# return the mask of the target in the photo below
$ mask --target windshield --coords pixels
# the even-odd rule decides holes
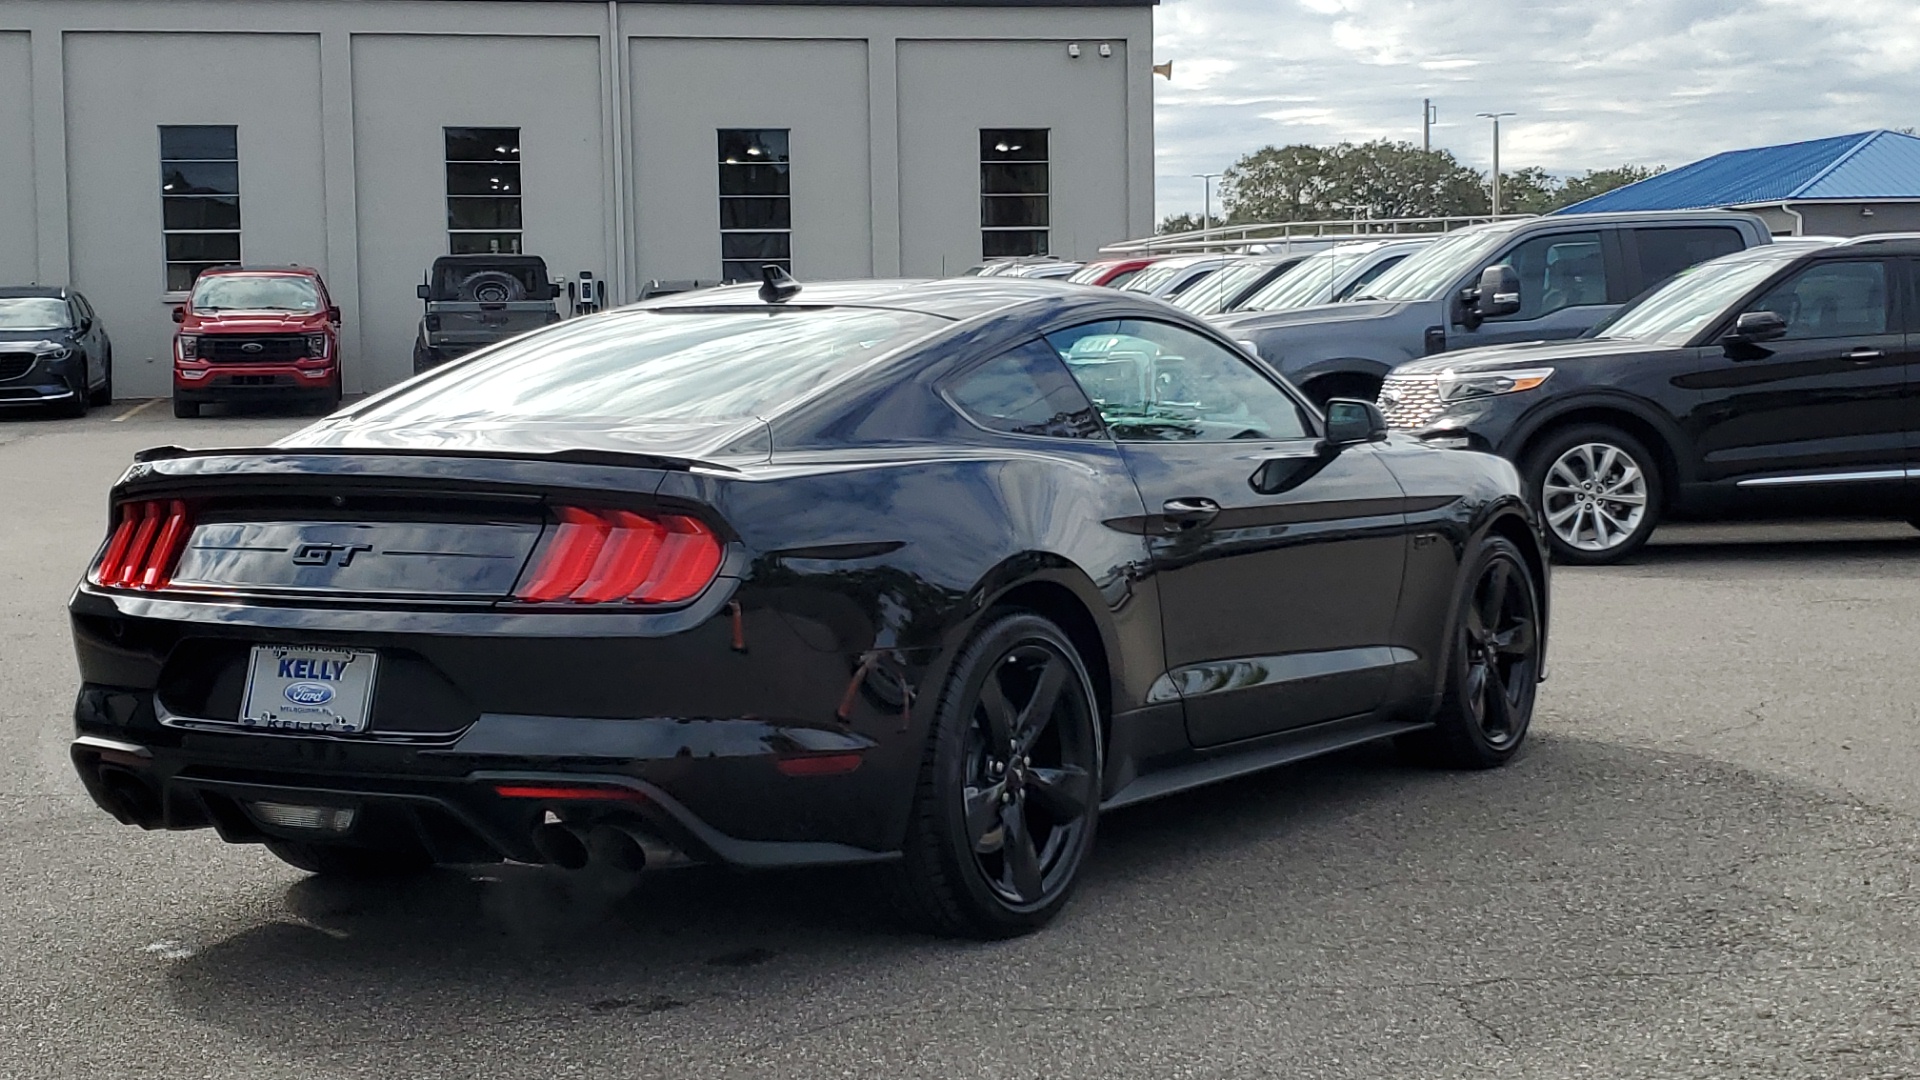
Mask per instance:
[[[1150,266],[1118,287],[1125,291],[1130,291],[1155,295],[1178,275],[1186,270],[1186,264],[1175,264],[1161,263]]]
[[[1729,306],[1780,268],[1783,260],[1744,258],[1709,262],[1684,270],[1626,307],[1590,332],[1589,336],[1649,340],[1671,345],[1682,345],[1724,314]]]
[[[1436,297],[1500,245],[1511,232],[1507,229],[1462,231],[1442,237],[1387,272],[1353,299],[1406,300],[1424,300]]]
[[[239,310],[244,311],[280,311],[312,313],[320,310],[320,297],[311,279],[301,276],[273,274],[263,275],[220,274],[201,278],[194,288],[190,306],[197,311]]]
[[[1242,310],[1257,311],[1285,310],[1330,301],[1334,284],[1351,268],[1367,256],[1367,250],[1334,248],[1316,253],[1267,285],[1242,305]]]
[[[14,297],[0,299],[0,330],[40,330],[65,329],[71,327],[71,317],[66,301],[56,297]]]
[[[1100,277],[1111,269],[1113,263],[1088,263],[1077,270],[1067,279],[1071,282],[1083,284],[1094,284],[1099,283]]]
[[[479,420],[713,421],[760,416],[949,323],[946,319],[922,313],[854,308],[821,308],[708,310],[625,310],[576,320],[518,338],[465,363],[428,377],[360,415],[376,423],[437,423]]]
[[[1172,303],[1196,315],[1207,315],[1219,313],[1243,292],[1275,269],[1277,263],[1267,260],[1258,260],[1248,262],[1231,264],[1206,277],[1180,294]]]

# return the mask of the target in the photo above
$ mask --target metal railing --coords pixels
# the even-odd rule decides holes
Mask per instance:
[[[1470,225],[1534,217],[1527,214],[1484,215],[1402,218],[1355,218],[1228,225],[1119,242],[1102,247],[1100,253],[1107,256],[1249,251],[1256,249],[1281,253],[1293,247],[1318,247],[1405,235],[1437,234]]]

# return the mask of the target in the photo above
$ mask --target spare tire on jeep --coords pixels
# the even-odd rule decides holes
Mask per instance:
[[[482,269],[462,276],[457,280],[456,293],[459,301],[481,303],[504,303],[519,302],[527,299],[525,284],[515,275],[501,270]]]

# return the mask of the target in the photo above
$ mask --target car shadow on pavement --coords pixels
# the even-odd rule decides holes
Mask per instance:
[[[1870,985],[1826,978],[1827,996],[1807,1014],[1881,1017],[1920,991],[1913,823],[1850,800],[1689,755],[1549,735],[1507,769],[1484,773],[1426,772],[1376,747],[1228,783],[1109,816],[1079,894],[1053,927],[1015,943],[949,943],[898,930],[860,873],[802,872],[749,876],[700,867],[629,879],[518,866],[447,870],[404,885],[350,885],[304,879],[287,888],[280,912],[203,912],[220,930],[167,971],[172,998],[185,1013],[285,1055],[386,1075],[556,1075],[555,1061],[586,1070],[747,1071],[827,1038],[860,1038],[865,1025],[883,1025],[896,1055],[1012,980],[1028,1010],[1098,1027],[1100,1010],[1207,1008],[1202,1028],[1243,1007],[1307,1040],[1300,1061],[1355,1052],[1390,1036],[1331,1019],[1368,1001],[1439,995],[1439,1028],[1457,1024],[1509,1057],[1528,1045],[1517,1032],[1544,1030],[1591,1042],[1597,1012],[1628,1046],[1683,998],[1695,1008],[1731,987],[1811,966],[1827,972],[1880,964]],[[1695,1055],[1714,1062],[1752,1050],[1754,1035],[1694,1029]],[[1178,1032],[1126,1023],[1105,1037],[1161,1048]]]
[[[1862,539],[1812,539],[1741,541],[1687,541],[1650,544],[1629,558],[1622,566],[1658,567],[1721,563],[1739,565],[1806,563],[1810,561],[1859,561],[1906,560],[1920,554],[1920,531],[1910,537]]]

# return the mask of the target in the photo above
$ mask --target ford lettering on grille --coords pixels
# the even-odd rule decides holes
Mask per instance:
[[[308,682],[300,682],[288,685],[283,692],[288,701],[296,705],[318,706],[331,702],[335,695],[333,688],[322,683]]]

